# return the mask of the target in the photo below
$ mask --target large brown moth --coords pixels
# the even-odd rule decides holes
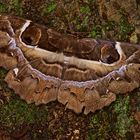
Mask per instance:
[[[12,16],[0,15],[0,66],[10,71],[6,74],[5,80],[10,88],[12,88],[15,92],[17,94],[28,103],[35,103],[36,105],[49,103],[49,102],[57,100],[68,108],[77,113],[81,113],[82,111],[86,114],[93,112],[106,106],[116,100],[116,94],[123,94],[132,91],[140,86],[140,46],[132,44],[117,42],[92,39],[93,38],[85,38],[81,39],[73,37],[69,35],[64,35],[28,20]]]

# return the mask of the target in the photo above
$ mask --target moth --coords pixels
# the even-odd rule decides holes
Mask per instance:
[[[35,103],[36,105],[49,103],[56,100],[66,106],[66,108],[73,110],[76,113],[82,113],[86,114],[93,112],[111,104],[116,98],[116,94],[124,94],[134,90],[140,86],[140,45],[120,42],[100,40],[89,38],[85,38],[81,39],[68,35],[58,33],[58,32],[28,20],[14,16],[0,15],[0,66],[8,70],[5,80],[10,88],[14,90],[16,94],[17,94],[28,103]]]

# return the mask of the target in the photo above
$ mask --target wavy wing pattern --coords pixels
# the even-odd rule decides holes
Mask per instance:
[[[23,99],[27,101],[27,103],[44,104],[57,100],[68,108],[77,113],[81,113],[82,111],[86,114],[93,112],[106,106],[107,106],[116,100],[116,94],[123,94],[131,91],[140,86],[140,46],[132,44],[126,43],[98,40],[87,38],[81,39],[68,35],[64,35],[28,20],[22,19],[18,17],[0,15],[0,66],[5,68],[9,71],[5,78],[5,80],[10,88],[11,88]]]

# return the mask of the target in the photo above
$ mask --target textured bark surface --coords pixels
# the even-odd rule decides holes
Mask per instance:
[[[93,112],[106,106],[116,100],[116,94],[123,94],[132,91],[140,86],[140,66],[139,62],[140,46],[132,44],[99,40],[87,38],[81,39],[67,35],[63,35],[53,30],[24,19],[19,18],[17,17],[0,15],[0,20],[0,65],[9,71],[5,79],[9,87],[13,89],[21,98],[27,101],[27,103],[44,104],[57,100],[68,108],[77,113],[81,113],[82,111],[86,114]]]

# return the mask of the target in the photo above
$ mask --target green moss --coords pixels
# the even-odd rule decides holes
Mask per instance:
[[[0,2],[0,13],[6,12],[7,8],[7,7],[4,3]]]
[[[111,105],[111,106],[103,108],[103,110],[101,110],[93,114],[93,115],[91,118],[89,125],[89,132],[87,138],[87,140],[92,140],[99,139],[101,140],[113,138],[115,135],[115,138],[120,139],[129,137],[130,129],[131,125],[133,124],[133,120],[130,116],[130,107],[129,103],[130,99],[128,95],[127,97],[122,96],[118,96],[117,100]]]
[[[105,24],[103,26],[103,28],[107,31],[114,30],[116,27],[116,23],[113,21],[109,21],[105,22]]]
[[[127,17],[123,15],[122,16],[121,18],[118,26],[119,30],[119,39],[123,40],[127,40],[129,37],[130,33],[134,30],[134,26],[129,23]]]
[[[65,132],[64,128],[62,127],[61,126],[58,130],[58,131],[60,134]]]
[[[81,6],[80,8],[80,12],[86,14],[90,13],[91,12],[89,6]]]
[[[106,139],[108,138],[108,134],[109,134],[112,128],[111,126],[112,126],[110,122],[111,122],[111,119],[109,115],[106,111],[101,110],[101,111],[95,114],[93,114],[93,116],[90,121],[89,130],[90,130],[87,137],[88,140],[92,140],[99,139],[101,140]]]
[[[4,79],[5,76],[7,72],[8,71],[2,68],[0,68],[0,79]]]
[[[93,28],[92,29],[89,37],[96,38],[103,38],[112,40],[112,38],[114,39],[126,41],[129,39],[130,35],[134,30],[134,26],[131,24],[129,22],[127,18],[128,17],[122,14],[121,17],[120,22],[118,23],[114,21],[106,21],[97,25],[93,25]]]
[[[102,29],[100,25],[98,26],[99,25],[94,25],[90,34],[89,37],[94,38],[101,38],[102,34]]]
[[[130,98],[129,96],[125,97],[120,96],[115,103],[114,108],[115,111],[117,115],[117,120],[115,126],[116,129],[115,129],[119,136],[120,135],[121,137],[125,137],[126,133],[129,132],[130,128],[130,127],[132,124],[133,120],[129,115],[130,111],[130,107],[129,102],[130,102]]]
[[[56,8],[57,4],[53,1],[48,4],[45,4],[42,11],[42,15],[47,15],[53,12]]]
[[[82,19],[84,20],[79,20],[79,17],[77,17],[77,19],[75,21],[76,29],[79,31],[86,31],[87,26],[88,26],[89,17],[87,16]]]
[[[1,124],[6,127],[8,127],[9,131],[13,129],[13,127],[17,127],[25,123],[27,124],[31,124],[41,122],[46,120],[47,118],[47,108],[46,106],[38,107],[33,104],[29,105],[25,102],[18,98],[17,96],[13,95],[15,97],[5,104],[2,104],[0,107],[0,124]]]
[[[95,124],[98,124],[100,122],[99,118],[97,114],[95,114],[92,118],[90,122],[90,124],[91,126]]]
[[[13,12],[14,11],[16,15],[20,15],[20,17],[23,13],[22,5],[22,1],[20,0],[12,0],[9,2],[8,11],[9,12]]]

